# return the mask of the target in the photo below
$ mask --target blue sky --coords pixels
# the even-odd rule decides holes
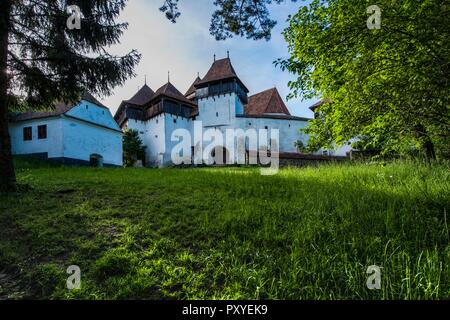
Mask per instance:
[[[129,27],[121,39],[121,44],[110,49],[113,54],[123,54],[132,49],[137,49],[142,55],[142,59],[136,70],[137,76],[128,80],[124,86],[116,89],[114,95],[102,99],[105,104],[109,106],[112,112],[116,111],[121,101],[129,98],[144,84],[145,74],[147,78],[147,83],[154,91],[166,83],[169,70],[171,82],[182,92],[186,91],[199,71],[201,77],[205,75],[212,63],[214,53],[218,58],[225,58],[229,49],[232,62],[237,74],[250,90],[251,95],[269,88],[276,86],[281,95],[285,99],[289,92],[287,84],[294,77],[273,66],[273,61],[281,57],[287,57],[287,47],[280,32],[285,28],[287,16],[297,11],[302,2],[293,3],[287,1],[279,5],[270,5],[271,17],[279,22],[273,31],[272,38],[268,43],[264,40],[256,41],[238,37],[224,41],[217,42],[209,33],[209,27],[211,16],[215,8],[212,0],[181,0],[179,7],[182,13],[177,23],[173,25],[158,9],[164,0],[130,0],[119,20],[129,22]],[[287,106],[293,115],[312,117],[312,113],[307,108],[316,101],[302,101],[298,99],[293,99],[287,102]]]

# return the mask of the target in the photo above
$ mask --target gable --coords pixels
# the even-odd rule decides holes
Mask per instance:
[[[273,88],[254,95],[249,97],[248,102],[244,109],[246,115],[278,114],[290,115],[290,113],[281,97],[280,96],[277,89]]]
[[[105,107],[97,105],[89,101],[83,99],[75,106],[65,113],[65,115],[69,116],[83,120],[109,128],[115,130],[120,130],[119,126],[114,119],[109,109]]]

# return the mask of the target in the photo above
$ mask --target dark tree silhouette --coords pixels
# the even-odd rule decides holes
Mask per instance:
[[[60,0],[39,1],[35,0],[0,0],[0,7],[0,88],[0,190],[15,190],[15,176],[11,152],[11,144],[8,129],[8,112],[14,110],[50,108],[56,100],[75,101],[83,91],[87,90],[94,94],[108,95],[115,86],[123,84],[126,79],[133,75],[133,71],[140,58],[137,52],[133,51],[122,57],[111,56],[104,48],[117,42],[128,24],[114,21],[126,4],[126,0],[80,0],[70,2],[79,7],[82,13],[81,28],[69,30],[67,20],[72,15],[67,12],[66,1]]]
[[[270,40],[271,36],[271,31],[276,24],[276,21],[272,20],[269,15],[268,6],[273,3],[279,4],[290,0],[214,0],[214,4],[217,8],[212,17],[210,28],[210,33],[218,40],[223,40],[236,36],[246,37],[249,39],[259,40],[260,39]],[[165,0],[163,5],[160,9],[170,21],[175,22],[180,15],[178,6],[179,0]],[[290,1],[295,2],[298,0],[291,0]]]

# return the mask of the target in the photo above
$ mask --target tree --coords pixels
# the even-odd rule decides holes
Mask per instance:
[[[71,2],[81,9],[82,17],[80,29],[69,29],[66,22],[70,16],[67,12],[66,1],[60,0],[39,1],[31,0],[1,0],[0,7],[0,88],[0,190],[6,191],[15,190],[15,176],[11,153],[11,144],[8,129],[8,112],[14,110],[50,108],[57,101],[76,101],[85,89],[94,94],[108,95],[115,86],[123,84],[126,79],[134,74],[133,71],[140,58],[139,54],[134,50],[122,57],[111,56],[104,48],[117,42],[128,24],[114,21],[126,4],[126,0],[79,0]]]
[[[450,87],[450,48],[448,40],[450,36],[450,9],[448,1],[428,0],[419,1],[410,0],[400,1],[382,0],[376,1],[381,13],[381,29],[369,29],[373,21],[369,15],[374,13],[374,8],[368,9],[372,2],[357,0],[337,0],[333,1],[315,0],[309,6],[303,7],[291,18],[289,26],[283,33],[288,45],[290,58],[277,60],[281,68],[297,75],[297,80],[289,83],[293,95],[308,98],[319,96],[330,99],[333,103],[323,104],[317,112],[318,117],[310,123],[306,131],[310,136],[309,147],[314,150],[335,144],[342,145],[353,138],[359,138],[359,146],[363,148],[381,149],[383,153],[410,154],[419,151],[430,159],[436,156],[447,157],[450,133],[449,91]]]
[[[128,129],[124,131],[123,140],[123,161],[125,167],[133,167],[136,161],[144,155],[145,148],[143,145],[142,141],[139,136],[139,132],[135,130],[128,130]]]
[[[249,39],[259,40],[260,39],[270,40],[271,36],[271,31],[277,22],[270,18],[268,7],[271,3],[279,4],[287,0],[214,0],[214,5],[219,8],[213,14],[210,26],[210,33],[218,40],[224,40],[236,36],[246,37]],[[165,0],[160,10],[165,13],[167,18],[171,21],[175,23],[180,16],[180,12],[178,6],[179,0]],[[297,0],[289,0],[293,2],[297,2]]]
[[[303,141],[299,140],[298,139],[295,143],[294,141],[294,147],[296,148],[298,152],[303,153],[308,153],[308,150]]]

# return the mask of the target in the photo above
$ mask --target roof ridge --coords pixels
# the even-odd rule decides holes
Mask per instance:
[[[95,97],[89,92],[88,91],[84,91],[84,92],[81,96],[79,101],[78,102],[82,101],[80,100],[85,100],[94,104],[100,107],[106,108],[109,109],[104,105]]]
[[[195,105],[192,101],[188,100],[175,86],[169,81],[158,89],[155,93],[151,99],[152,100],[162,95],[166,96],[173,99],[176,99],[183,102],[187,103],[191,105],[193,104]]]
[[[132,97],[127,100],[122,101],[122,103],[127,103],[142,107],[144,105],[149,102],[153,95],[154,95],[154,91],[146,84],[140,88]]]
[[[215,60],[204,77],[196,86],[204,86],[209,83],[218,82],[224,80],[237,79],[247,92],[249,91],[238,76],[235,70],[230,58],[222,58],[224,59]]]
[[[186,96],[190,95],[196,91],[195,86],[198,82],[202,80],[200,76],[198,74],[194,81],[188,89],[185,94],[185,96]]]
[[[251,97],[264,93],[271,91],[276,90],[276,87],[271,87],[273,88],[266,89],[262,91],[256,93],[248,97]]]
[[[245,113],[251,115],[275,113],[290,115],[290,112],[286,105],[284,101],[281,97],[276,87],[270,88],[253,95],[249,97],[249,101],[245,107]]]

